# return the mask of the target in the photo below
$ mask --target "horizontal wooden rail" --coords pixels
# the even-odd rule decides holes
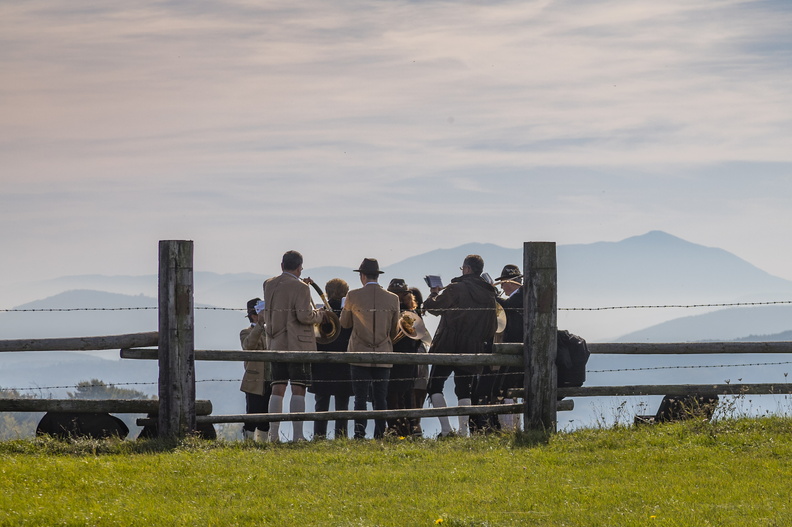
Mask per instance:
[[[138,347],[157,346],[159,342],[159,336],[158,332],[140,333],[89,337],[29,339],[0,340],[0,352],[50,351],[75,351],[102,350]]]
[[[739,354],[792,353],[792,342],[786,341],[782,342],[712,342],[690,343],[588,343],[588,349],[593,354],[654,354],[663,355],[676,354],[680,355],[693,354]],[[515,355],[521,355],[523,351],[523,345],[519,343],[494,344],[494,351],[504,354]]]
[[[509,414],[522,413],[524,409],[524,403],[509,404],[465,406],[454,406],[438,408],[405,409],[393,410],[341,411],[288,413],[242,414],[215,415],[196,417],[197,423],[228,423],[251,422],[257,423],[266,422],[316,421],[371,419],[425,418],[443,416],[495,414]],[[571,411],[574,407],[574,401],[566,400],[558,403],[558,411]],[[137,424],[143,426],[156,423],[154,419],[139,418]]]
[[[722,394],[726,395],[755,394],[792,394],[792,384],[784,383],[768,383],[766,384],[696,384],[674,385],[644,385],[622,386],[588,386],[572,388],[558,388],[558,395],[565,397],[631,396],[654,395],[682,395],[695,393],[704,394]],[[520,390],[510,390],[510,394],[521,396]]]
[[[103,400],[81,399],[0,399],[0,412],[61,412],[84,413],[134,413],[159,414],[159,401],[142,399],[121,399]],[[196,405],[196,414],[201,415],[209,415],[212,411],[212,403],[208,400],[197,400]]]
[[[443,354],[409,353],[357,352],[290,351],[195,350],[195,360],[228,361],[294,362],[311,363],[366,363],[389,364],[425,364],[448,365],[485,365],[518,366],[522,365],[522,357],[499,354]],[[158,356],[157,349],[145,349],[131,348],[121,350],[121,358],[157,360]]]

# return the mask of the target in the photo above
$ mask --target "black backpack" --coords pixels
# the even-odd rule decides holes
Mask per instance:
[[[578,336],[570,333],[566,330],[558,330],[557,335],[557,355],[556,359],[557,373],[557,387],[579,387],[583,385],[586,379],[586,365],[590,355],[587,345],[585,340]]]

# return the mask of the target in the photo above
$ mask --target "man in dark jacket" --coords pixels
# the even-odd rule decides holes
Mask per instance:
[[[522,283],[522,273],[517,265],[509,264],[504,267],[500,277],[495,280],[499,283],[506,297],[497,299],[504,309],[507,321],[502,341],[506,343],[522,343],[524,339],[524,318],[523,314],[524,290]],[[501,367],[501,374],[496,382],[497,398],[502,398],[506,405],[515,401],[508,397],[508,389],[523,387],[524,368],[517,366]],[[517,425],[514,414],[501,414],[499,418],[502,430],[514,431]],[[519,416],[515,417],[519,421]]]
[[[495,305],[496,289],[481,277],[485,265],[480,255],[468,255],[464,260],[462,268],[462,276],[454,278],[444,290],[434,287],[424,305],[430,314],[442,316],[429,353],[485,353],[487,343],[491,343],[497,327]],[[454,374],[455,392],[460,406],[469,406],[472,402],[472,384],[480,368],[469,366],[451,366],[433,365],[427,392],[433,407],[446,407],[446,402],[443,393],[445,382],[453,371]],[[468,435],[469,416],[459,416],[459,435]],[[452,433],[448,417],[440,417],[441,429],[441,437]]]

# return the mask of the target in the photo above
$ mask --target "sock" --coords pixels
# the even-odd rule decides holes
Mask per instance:
[[[268,413],[282,413],[283,401],[283,396],[271,395],[268,408]],[[279,442],[279,422],[271,422],[270,425],[269,436],[271,442]]]
[[[305,412],[305,398],[306,397],[292,394],[290,404],[290,413],[301,413]],[[304,421],[292,421],[293,431],[293,441],[305,440],[303,429],[304,430]]]
[[[442,393],[431,394],[430,399],[432,407],[439,408],[447,406],[445,399]],[[447,415],[438,417],[441,427],[441,431],[440,435],[443,436],[447,435],[451,433],[451,429],[450,422]]]
[[[459,434],[462,436],[469,436],[469,416],[465,415],[458,416],[459,426]],[[469,406],[472,404],[472,400],[469,398],[458,399],[458,406]]]
[[[500,414],[498,417],[503,431],[513,431],[514,421],[513,414]],[[514,400],[506,397],[503,401],[504,404],[513,404]]]

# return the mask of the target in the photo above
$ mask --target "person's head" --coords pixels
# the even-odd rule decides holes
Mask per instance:
[[[416,310],[418,306],[413,294],[403,279],[399,278],[393,278],[390,282],[387,288],[388,291],[396,294],[399,298],[400,303],[405,309],[412,310]]]
[[[289,272],[298,276],[302,270],[303,260],[303,256],[297,251],[291,250],[284,253],[282,260],[281,267],[283,271]]]
[[[349,290],[349,286],[346,281],[339,278],[335,278],[328,281],[325,286],[325,292],[329,300],[333,300],[331,299],[339,300],[345,297]]]
[[[522,283],[522,273],[517,265],[508,264],[502,269],[501,276],[496,279],[496,282],[500,282],[501,289],[508,295],[519,289]]]
[[[362,283],[370,282],[374,282],[378,281],[379,275],[384,273],[379,268],[378,260],[371,258],[365,258],[359,267],[359,268],[353,271],[360,273],[360,278]]]
[[[473,254],[466,256],[463,262],[462,269],[463,275],[470,274],[481,275],[483,271],[484,267],[484,262],[482,257],[478,255]]]
[[[256,322],[258,318],[258,313],[256,310],[256,305],[262,300],[259,298],[253,298],[247,302],[247,316],[248,320],[252,323]]]

